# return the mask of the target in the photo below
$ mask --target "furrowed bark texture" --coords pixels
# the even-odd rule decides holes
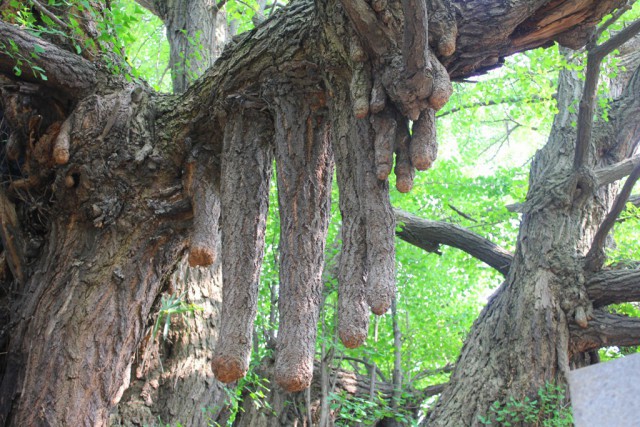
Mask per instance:
[[[20,79],[12,73],[13,58],[0,52],[3,111],[11,129],[9,152],[30,155],[6,193],[15,207],[21,227],[36,237],[26,242],[24,281],[11,295],[11,336],[4,362],[0,399],[0,420],[12,425],[106,425],[108,410],[118,402],[126,386],[133,353],[145,336],[155,302],[178,259],[183,255],[193,223],[191,201],[182,179],[193,147],[206,146],[215,164],[223,152],[228,101],[239,101],[244,108],[265,111],[274,119],[283,217],[281,302],[282,318],[276,376],[290,388],[301,388],[310,382],[319,279],[328,200],[331,158],[327,127],[338,119],[326,113],[324,105],[350,119],[332,131],[334,147],[338,137],[359,153],[354,165],[365,175],[355,184],[370,195],[358,202],[354,225],[363,220],[368,278],[375,275],[377,283],[368,282],[367,301],[378,313],[386,310],[392,274],[393,217],[388,206],[385,182],[376,179],[376,167],[388,164],[388,154],[376,165],[376,128],[371,123],[371,113],[395,116],[398,181],[408,190],[413,172],[407,118],[417,120],[422,112],[440,107],[450,92],[449,75],[458,79],[494,67],[504,55],[570,36],[572,44],[585,41],[594,22],[622,1],[583,1],[576,15],[569,1],[429,2],[429,53],[433,72],[431,93],[411,92],[416,85],[403,70],[403,17],[399,1],[375,9],[362,0],[316,2],[299,0],[282,9],[258,28],[235,39],[213,66],[179,98],[159,98],[107,74],[86,49],[83,61],[49,43],[35,64],[44,68],[49,80],[35,79],[28,69]],[[37,41],[16,27],[0,23],[0,38],[13,40],[22,56],[29,57]],[[350,56],[349,41],[356,33],[365,54]],[[532,191],[529,222],[541,211]],[[52,155],[54,146],[66,152],[68,136],[69,157]],[[605,149],[614,156],[625,150],[612,144]],[[33,206],[41,215],[42,221],[33,221]],[[46,203],[34,203],[27,193]],[[546,253],[534,244],[534,254]],[[560,317],[559,310],[546,312]]]
[[[220,56],[226,40],[230,37],[225,14],[218,9],[215,3],[209,0],[148,0],[138,2],[160,17],[166,26],[166,33],[170,46],[169,68],[170,66],[174,93],[183,93],[189,87],[190,83],[214,63],[215,59]]]
[[[51,220],[48,231],[48,241],[30,266],[27,279],[13,308],[14,331],[11,337],[6,373],[2,380],[0,398],[0,418],[11,425],[105,425],[109,409],[119,401],[127,385],[132,355],[144,333],[153,303],[185,244],[184,233],[189,224],[190,208],[179,186],[181,148],[162,138],[151,138],[149,119],[155,103],[146,96],[139,99],[130,86],[122,91],[88,97],[76,107],[72,127],[72,153],[68,164],[56,169],[52,179],[54,204],[47,207]],[[165,156],[137,157],[146,143]],[[44,189],[37,180],[28,190],[36,194]]]
[[[222,218],[221,222],[222,236],[223,305],[221,323],[221,331],[212,363],[217,378],[224,382],[232,382],[245,375],[249,366],[254,320],[256,315],[259,277],[262,261],[269,196],[269,185],[272,172],[273,154],[272,141],[273,129],[270,117],[250,110],[231,113],[225,127],[225,139],[222,157],[221,190]]]
[[[329,123],[323,97],[312,93],[307,99],[290,98],[286,86],[274,96],[276,104],[275,126],[277,175],[281,230],[280,237],[280,284],[279,297],[280,325],[277,339],[275,376],[278,383],[287,391],[299,391],[308,387],[312,379],[317,327],[322,288],[322,273],[324,265],[324,250],[330,212],[331,185],[333,174],[333,158],[329,136]]]
[[[149,325],[136,353],[131,369],[131,383],[115,410],[109,416],[109,426],[137,427],[157,424],[158,420],[173,425],[179,422],[184,425],[195,426],[206,425],[210,420],[217,419],[228,397],[220,382],[216,380],[211,368],[211,350],[215,345],[220,329],[222,290],[220,258],[212,266],[205,268],[190,268],[186,262],[180,262],[175,272],[171,277],[168,292],[177,295],[184,295],[185,302],[197,305],[200,309],[189,316],[172,315],[170,331],[166,339],[162,337],[162,329],[153,336],[153,325]]]

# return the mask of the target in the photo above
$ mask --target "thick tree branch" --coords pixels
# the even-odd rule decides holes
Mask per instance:
[[[640,165],[637,165],[629,176],[622,189],[618,195],[611,210],[605,218],[594,237],[592,245],[585,259],[585,269],[588,271],[595,271],[601,267],[604,261],[604,247],[606,238],[613,227],[618,217],[625,207],[635,184],[640,177]]]
[[[74,98],[81,98],[92,91],[98,80],[96,68],[92,63],[77,55],[61,49],[55,45],[26,32],[13,25],[0,21],[0,39],[5,46],[0,52],[0,73],[10,76],[15,76],[15,69],[18,59],[22,61],[20,79],[37,83],[50,88],[65,92],[65,95]],[[39,67],[45,70],[46,80],[42,79],[33,67]],[[15,48],[6,41],[13,41]]]
[[[640,301],[640,269],[635,269],[631,270],[616,270],[602,271],[592,276],[587,282],[586,286],[589,297],[592,301],[594,307],[600,307],[610,304],[637,301]]]
[[[594,173],[599,187],[600,186],[610,184],[627,176],[640,164],[640,155],[636,155],[636,156],[626,159],[618,163],[598,169]]]
[[[590,351],[609,346],[631,346],[640,345],[640,318],[634,318],[605,312],[598,310],[593,313],[592,321],[590,320],[587,327],[583,329],[576,324],[570,324],[570,333],[571,337],[570,352],[573,354]]]
[[[438,246],[443,244],[463,250],[474,257],[484,262],[506,276],[512,261],[513,255],[481,236],[456,225],[443,222],[425,220],[402,210],[394,209],[396,220],[399,225],[398,237],[407,242],[430,252],[437,252]]]

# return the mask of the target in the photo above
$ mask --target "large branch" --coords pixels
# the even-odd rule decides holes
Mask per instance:
[[[451,246],[462,250],[487,264],[506,276],[513,258],[512,254],[485,238],[462,227],[450,223],[426,220],[399,209],[393,209],[400,229],[397,233],[398,237],[407,242],[430,252],[435,252],[440,244]]]
[[[586,285],[588,294],[593,303],[594,307],[598,307],[610,304],[636,301],[640,301],[640,269],[635,269],[631,270],[616,270],[602,271],[594,275],[588,280]]]
[[[626,159],[618,163],[598,169],[594,171],[598,186],[610,184],[627,176],[640,164],[640,155],[636,155],[636,156]]]
[[[631,346],[640,345],[640,318],[634,318],[605,312],[598,310],[593,313],[593,318],[589,322],[587,327],[583,329],[576,324],[570,325],[571,344],[570,349],[571,353],[575,354],[581,352],[585,352],[609,346]]]
[[[55,45],[44,40],[36,37],[13,25],[0,21],[0,39],[6,48],[0,49],[0,73],[9,76],[15,76],[14,68],[18,60],[22,61],[20,68],[20,79],[38,83],[44,86],[63,92],[72,98],[80,98],[91,92],[96,85],[98,80],[96,67],[90,62],[80,56],[59,48]],[[45,70],[46,81],[42,79],[35,66]]]

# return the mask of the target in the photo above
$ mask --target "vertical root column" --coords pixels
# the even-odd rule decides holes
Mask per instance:
[[[259,275],[262,262],[269,193],[269,183],[272,172],[273,150],[271,144],[273,125],[269,116],[255,111],[246,110],[231,116],[226,126],[222,159],[221,188],[222,271],[223,275],[223,303],[220,334],[212,363],[213,372],[221,382],[235,381],[246,374],[249,364],[252,340],[253,324],[256,316]]]
[[[212,265],[218,257],[217,249],[220,243],[216,241],[219,237],[218,228],[220,213],[220,206],[219,189],[216,182],[212,154],[202,148],[196,150],[192,153],[191,158],[187,164],[185,178],[185,186],[190,196],[194,213],[193,226],[190,241],[188,262],[191,267]]]
[[[281,225],[280,244],[280,281],[279,300],[280,324],[278,335],[276,362],[276,380],[287,392],[299,391],[309,386],[312,378],[317,326],[322,287],[321,277],[323,268],[325,243],[330,213],[330,202],[333,161],[326,118],[313,104],[313,100],[290,97],[276,97],[276,158]]]
[[[362,177],[356,163],[357,154],[357,146],[350,141],[349,132],[351,121],[348,110],[344,112],[333,111],[334,119],[332,140],[337,172],[337,180],[339,188],[339,203],[342,219],[342,245],[339,259],[338,276],[338,334],[344,345],[348,348],[356,348],[364,343],[368,335],[369,319],[369,308],[366,301],[368,272],[365,217],[360,208],[360,198],[364,197],[358,184]]]
[[[339,334],[346,347],[357,347],[366,340],[369,315],[367,305],[377,314],[383,314],[389,307],[395,293],[395,253],[394,236],[395,222],[389,199],[387,181],[378,179],[378,175],[388,175],[392,144],[396,129],[395,120],[386,114],[367,119],[358,119],[349,113],[348,103],[343,99],[336,103],[334,130],[335,155],[338,172],[338,183],[340,190],[340,206],[343,219],[343,238],[339,272]]]
[[[359,180],[356,184],[362,187],[361,193],[365,196],[360,198],[360,210],[365,217],[368,273],[367,278],[368,283],[366,301],[376,315],[382,315],[388,310],[395,295],[395,220],[389,198],[389,186],[388,181],[379,180],[376,175],[376,155],[374,145],[375,135],[369,120],[356,120],[351,127],[351,143],[357,146],[358,153],[356,157],[357,167],[361,172],[363,179]]]

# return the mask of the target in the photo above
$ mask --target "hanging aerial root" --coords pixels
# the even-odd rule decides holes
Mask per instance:
[[[454,10],[450,0],[431,0],[428,2],[429,8],[429,43],[437,49],[439,56],[446,57],[453,55],[456,49],[456,41],[458,33],[457,22]]]
[[[430,51],[433,79],[432,90],[428,99],[429,105],[433,110],[438,111],[448,102],[453,90],[449,75],[446,69]]]
[[[368,121],[358,120],[352,127],[356,133],[351,143],[358,144],[360,153],[357,157],[361,159],[360,170],[364,171],[363,178],[355,184],[361,186],[359,193],[365,196],[359,198],[361,214],[365,215],[368,275],[366,301],[376,315],[382,315],[388,310],[395,295],[395,217],[390,203],[388,181],[378,179],[373,172],[376,162],[376,154],[371,145],[371,139],[374,133],[372,126]]]
[[[220,202],[219,195],[214,182],[215,173],[213,167],[213,160],[211,154],[204,150],[196,148],[191,154],[186,166],[186,172],[184,176],[184,185],[191,199],[193,211],[193,225],[190,240],[188,262],[191,267],[212,265],[218,257],[217,248],[217,240],[219,236],[218,228],[220,213]]]
[[[363,220],[359,215],[355,217],[347,215],[343,216],[342,237],[342,245],[339,264],[338,277],[338,335],[345,347],[350,348],[357,348],[364,343],[368,335],[369,317],[369,308],[366,301],[367,279],[366,233]]]
[[[333,159],[329,138],[329,128],[322,100],[306,99],[300,96],[285,95],[276,98],[276,159],[281,227],[280,240],[280,278],[279,301],[280,323],[277,340],[275,368],[276,381],[288,392],[300,391],[309,386],[312,378],[317,326],[321,298],[325,243],[330,213],[331,184],[333,173]]]
[[[412,133],[410,143],[410,152],[411,162],[417,170],[423,171],[429,169],[436,158],[437,154],[436,126],[435,119],[435,112],[431,109],[427,109],[422,112],[420,117],[417,121],[413,123]]]
[[[370,119],[375,133],[374,145],[375,151],[375,167],[377,178],[382,181],[386,180],[391,172],[393,164],[393,147],[396,135],[397,124],[393,115],[388,112],[383,112],[382,114],[372,115]]]
[[[338,178],[341,196],[341,209],[344,221],[349,225],[352,220],[356,225],[359,218],[364,220],[366,252],[366,284],[365,301],[374,313],[380,315],[387,311],[395,294],[395,220],[390,203],[388,181],[379,179],[374,172],[376,167],[377,153],[372,140],[376,142],[375,124],[368,120],[360,120],[352,116],[351,118],[338,126],[336,133],[339,137],[340,153],[336,154],[339,169]],[[372,122],[380,119],[376,126],[380,129],[379,137],[386,133],[390,139],[396,136],[396,123],[390,112],[373,117]],[[355,242],[349,240],[352,234],[345,234],[343,251],[357,253]],[[358,319],[363,327],[368,319],[362,320],[363,314],[353,311],[348,316]],[[345,195],[356,194],[349,202],[343,199]],[[346,148],[341,147],[346,143]]]
[[[350,87],[352,105],[352,109],[355,117],[361,119],[366,117],[369,113],[370,97],[372,86],[370,71],[367,64],[360,63],[355,63],[353,67],[353,72]]]
[[[396,176],[396,187],[399,192],[404,193],[411,191],[415,174],[415,169],[411,162],[410,153],[410,136],[407,123],[398,123],[395,144],[396,162],[394,171]]]
[[[220,332],[212,362],[213,372],[220,381],[229,383],[246,375],[249,365],[253,328],[257,307],[259,276],[262,262],[269,194],[269,183],[272,172],[273,150],[271,143],[273,128],[269,115],[251,110],[231,114],[225,128],[221,170],[221,215],[223,294]]]
[[[334,119],[333,123],[332,142],[337,172],[337,181],[339,189],[339,204],[342,218],[341,243],[338,271],[338,335],[346,348],[355,348],[363,344],[367,338],[370,313],[366,300],[368,267],[367,256],[365,214],[360,207],[360,198],[364,197],[362,185],[366,171],[362,165],[362,154],[358,142],[352,137],[353,115],[343,114],[347,100],[342,98],[341,110],[332,112]]]

